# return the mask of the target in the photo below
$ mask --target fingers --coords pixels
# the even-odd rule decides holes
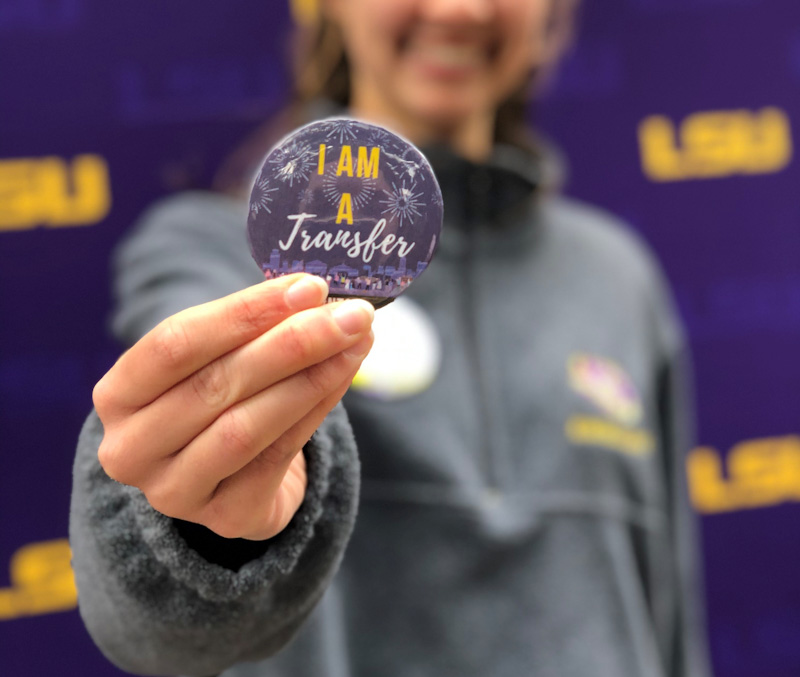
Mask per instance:
[[[327,294],[327,285],[320,278],[308,275],[289,275],[256,285],[221,299],[185,310],[163,321],[126,352],[95,387],[94,398],[98,413],[104,422],[144,406],[172,387],[217,358],[254,339],[295,312],[321,305]]]
[[[247,465],[220,483],[213,496],[200,513],[205,523],[213,530],[221,535],[258,540],[270,538],[283,530],[299,508],[305,496],[306,487],[305,460],[301,450],[322,423],[324,419],[345,393],[355,375],[354,370],[336,392],[321,402],[289,431]],[[275,496],[271,502],[265,502],[264,496]]]
[[[346,390],[372,343],[371,334],[355,346],[284,380],[229,409],[178,454],[153,466],[154,473],[139,484],[152,506],[165,514],[205,524],[221,535],[230,537],[263,532],[249,526],[256,519],[266,531],[283,522],[282,518],[295,513],[287,511],[288,502],[277,512],[273,504],[292,458],[313,433]],[[236,479],[237,474],[249,465],[253,466]]]
[[[220,424],[230,426],[230,436],[236,436],[238,428],[248,427],[238,419],[248,415],[248,407],[236,409],[230,408],[267,388],[328,359],[358,343],[369,332],[374,313],[372,306],[365,301],[354,300],[299,312],[249,343],[212,362],[110,430],[110,434],[125,441],[114,454],[106,447],[103,461],[107,471],[114,472],[120,481],[138,486],[151,473],[156,471],[157,461],[185,447],[221,416]],[[135,449],[136,454],[125,453],[123,449]],[[230,440],[233,446],[248,446]],[[288,426],[283,426],[277,434],[284,432]],[[265,429],[264,435],[274,434]],[[306,413],[301,407],[299,415]]]

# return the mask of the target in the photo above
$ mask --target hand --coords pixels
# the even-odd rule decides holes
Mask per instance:
[[[128,350],[97,384],[92,397],[106,433],[98,451],[100,463],[111,478],[140,489],[154,509],[168,516],[198,523],[227,538],[267,539],[282,531],[302,503],[306,486],[305,458],[300,450],[346,391],[373,342],[371,327],[374,311],[369,303],[359,299],[324,305],[328,286],[319,278],[300,273],[267,281],[226,297],[181,312],[163,321]]]

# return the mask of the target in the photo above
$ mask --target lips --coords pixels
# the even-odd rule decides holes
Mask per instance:
[[[485,48],[461,44],[416,44],[408,51],[412,56],[420,60],[444,67],[454,68],[465,67],[476,67],[482,65],[486,59]]]
[[[492,57],[491,50],[483,40],[461,39],[433,39],[422,37],[412,37],[403,46],[403,52],[413,65],[423,70],[426,74],[437,77],[456,78],[467,76],[488,65]]]

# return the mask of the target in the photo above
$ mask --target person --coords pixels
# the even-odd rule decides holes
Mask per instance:
[[[524,102],[533,82],[554,62],[568,39],[573,6],[564,0],[326,0],[310,35],[296,80],[299,104],[289,110],[310,119],[339,111],[390,127],[424,148],[442,185],[446,220],[437,257],[404,296],[379,314],[403,311],[402,332],[411,338],[424,323],[443,350],[411,388],[348,389],[373,344],[373,308],[361,299],[326,305],[326,284],[312,275],[295,274],[264,281],[245,244],[246,201],[230,195],[196,192],[171,197],[148,210],[118,256],[114,332],[130,347],[94,388],[95,408],[81,432],[76,457],[70,527],[81,614],[98,647],[123,670],[152,675],[308,676],[423,675],[701,677],[708,675],[697,591],[696,549],[681,457],[687,443],[684,342],[657,264],[636,237],[608,213],[560,196],[554,157],[524,126]],[[227,168],[249,166],[244,153]]]

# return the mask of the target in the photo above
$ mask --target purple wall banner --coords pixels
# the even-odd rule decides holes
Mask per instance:
[[[800,423],[797,394],[800,390],[800,170],[796,156],[800,110],[800,8],[796,0],[586,0],[577,41],[531,111],[532,122],[569,158],[565,192],[621,215],[647,240],[662,262],[675,294],[693,350],[699,443],[686,459],[692,499],[701,518],[710,643],[717,677],[796,677],[800,672]],[[0,0],[0,403],[0,674],[27,677],[60,674],[122,675],[95,649],[78,616],[66,540],[71,467],[77,433],[90,407],[92,387],[121,351],[105,329],[112,301],[109,263],[112,251],[148,203],[178,190],[210,188],[226,156],[285,103],[292,16],[305,17],[311,2],[279,0],[174,0],[168,3],[111,3],[98,0]],[[403,213],[390,211],[391,183],[373,187],[373,204],[389,222]],[[417,271],[425,239],[406,257],[405,270]],[[258,244],[260,261],[269,265],[274,246]],[[306,259],[287,252],[277,269]],[[403,215],[399,236],[417,227]],[[341,141],[327,151],[339,163]],[[331,210],[336,221],[342,198]],[[417,198],[431,204],[433,192]]]

